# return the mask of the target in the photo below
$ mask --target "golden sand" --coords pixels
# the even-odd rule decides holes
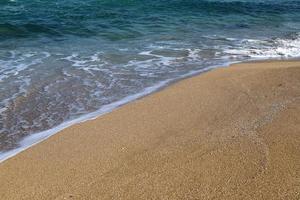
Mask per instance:
[[[0,200],[21,199],[39,200],[46,199],[93,199],[97,200],[106,199],[168,199],[172,200],[197,199],[240,199],[244,200],[265,199],[273,199],[300,200],[300,61],[279,61],[277,62],[262,62],[238,64],[227,68],[222,68],[184,80],[156,93],[131,103],[94,120],[72,126],[10,159],[0,164]]]

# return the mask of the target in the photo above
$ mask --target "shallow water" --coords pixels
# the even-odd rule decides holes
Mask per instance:
[[[0,2],[0,152],[4,152],[18,147],[24,137],[55,127],[65,122],[95,111],[129,96],[143,92],[145,88],[155,87],[167,80],[176,79],[190,73],[211,67],[233,62],[254,59],[276,58],[281,59],[300,57],[300,1],[276,0],[239,1],[227,0],[175,0],[171,1],[157,0],[148,1],[144,0],[50,0],[5,0]]]

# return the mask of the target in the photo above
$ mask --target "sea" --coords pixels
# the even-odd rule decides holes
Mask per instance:
[[[102,0],[0,0],[0,162],[8,158],[70,125],[97,117],[127,103],[157,90],[177,80],[218,67],[223,67],[233,63],[253,60],[280,59],[295,59],[300,57],[300,0]]]

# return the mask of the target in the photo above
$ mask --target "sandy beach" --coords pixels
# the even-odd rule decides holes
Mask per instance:
[[[300,61],[271,61],[238,64],[225,68],[220,68],[181,81],[153,94],[128,104],[96,119],[69,127],[48,139],[5,161],[0,164],[0,199],[7,200],[13,199],[17,200],[24,199],[36,200],[49,199],[59,200],[64,199],[171,199],[241,199],[245,200],[264,199],[281,199],[296,200],[300,198]]]

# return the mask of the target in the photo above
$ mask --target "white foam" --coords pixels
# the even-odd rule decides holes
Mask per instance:
[[[240,46],[235,48],[236,49],[230,49],[224,50],[224,52],[234,57],[239,57],[244,56],[242,57],[256,58],[260,59],[262,58],[266,59],[271,58],[287,58],[300,57],[300,37],[298,34],[296,39],[284,39],[266,40],[262,40],[246,39],[242,40]]]
[[[0,60],[0,82],[1,82],[5,79],[11,76],[16,76],[21,72],[25,70],[34,65],[42,63],[44,59],[45,59],[51,56],[50,53],[46,52],[36,53],[38,52],[31,52],[25,53],[10,51],[11,55],[10,58],[12,59],[8,60]],[[34,56],[38,56],[35,59]]]

